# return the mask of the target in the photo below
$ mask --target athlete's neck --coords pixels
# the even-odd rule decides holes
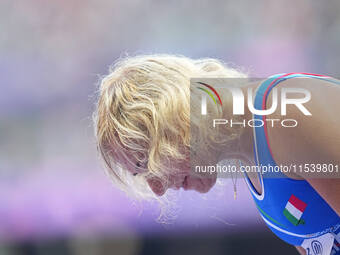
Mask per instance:
[[[241,160],[245,164],[250,165],[254,165],[254,158],[253,143],[254,139],[253,134],[253,128],[248,125],[249,120],[253,119],[253,114],[249,110],[247,103],[247,97],[245,97],[245,108],[244,106],[245,114],[241,116],[243,122],[244,119],[245,124],[242,128],[241,136],[234,142],[235,144],[231,152],[229,148],[221,152],[220,157],[219,155],[219,160],[226,159],[232,159]],[[250,83],[241,87],[244,95],[248,95],[248,88],[251,88],[253,92],[253,97],[256,89],[260,83]],[[232,101],[228,101],[226,107],[230,109],[232,108]],[[231,118],[234,116],[225,116],[226,120]]]

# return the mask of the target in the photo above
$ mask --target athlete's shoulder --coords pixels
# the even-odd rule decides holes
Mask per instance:
[[[299,86],[300,88],[315,89],[321,88],[322,89],[331,89],[340,90],[340,80],[336,78],[330,76],[318,74],[304,73],[281,73],[279,74],[275,74],[268,77],[268,79],[273,83],[277,83],[277,86],[284,87]]]
[[[280,162],[286,164],[297,163],[295,164],[313,163],[325,161],[339,162],[340,157],[338,148],[340,147],[340,116],[338,112],[340,108],[340,102],[338,99],[340,96],[340,83],[337,79],[328,80],[315,75],[315,78],[302,75],[287,79],[277,84],[276,88],[284,89],[285,97],[286,102],[282,102],[283,98],[281,95],[281,107],[272,114],[271,118],[281,120],[286,119],[294,121],[297,126],[288,127],[280,125],[273,127],[268,124],[268,137],[274,152],[274,157]],[[270,100],[266,103],[270,105]],[[282,108],[286,109],[283,112]],[[339,82],[338,86],[336,82]]]

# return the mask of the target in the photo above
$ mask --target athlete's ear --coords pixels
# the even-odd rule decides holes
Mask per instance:
[[[161,180],[162,179],[160,179],[156,177],[152,177],[147,179],[147,182],[152,191],[158,196],[163,196],[166,191],[166,189]]]

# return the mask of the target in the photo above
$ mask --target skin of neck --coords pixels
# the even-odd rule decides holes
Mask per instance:
[[[255,165],[254,155],[254,151],[253,149],[254,145],[254,141],[253,128],[247,125],[244,126],[242,131],[243,131],[239,137],[235,142],[236,146],[234,148],[238,149],[230,151],[232,150],[230,148],[226,148],[220,152],[218,156],[217,161],[232,159],[241,161],[242,165],[247,165],[251,166]],[[255,188],[258,193],[262,193],[262,187],[259,179],[256,173],[250,172],[247,174],[253,184]],[[244,108],[246,113],[242,116],[246,123],[251,119],[253,119],[253,114],[249,110],[247,103],[247,99],[245,96],[245,106]],[[250,83],[245,86],[241,87],[244,95],[248,95],[248,88],[252,89],[254,97],[254,93],[259,83]],[[226,106],[232,108],[232,101],[228,101],[230,102],[226,102]],[[232,119],[234,116],[224,116],[225,119]]]
[[[225,159],[232,159],[241,160],[242,164],[251,165],[255,164],[254,160],[253,141],[253,128],[246,125],[245,126],[239,138],[234,142],[238,145],[235,147],[239,149],[232,151],[229,149],[222,150],[218,156],[218,161]],[[253,118],[253,114],[249,110],[247,103],[247,97],[245,96],[245,103],[244,107],[245,113],[242,117],[246,122]],[[241,87],[244,95],[248,94],[247,91],[250,87],[253,91],[253,97],[258,84],[256,83],[250,83]],[[233,102],[230,100],[225,103],[227,108],[232,108]],[[232,119],[234,116],[225,116],[222,118],[228,119]]]

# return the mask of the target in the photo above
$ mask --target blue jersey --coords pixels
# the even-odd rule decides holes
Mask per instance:
[[[270,229],[280,238],[290,244],[304,247],[309,255],[340,254],[340,218],[337,214],[319,194],[314,189],[307,181],[292,179],[281,173],[268,172],[259,173],[259,177],[262,188],[261,195],[257,192],[245,173],[245,179],[257,207],[263,219]],[[254,108],[261,110],[266,109],[266,100],[270,92],[276,85],[285,80],[297,77],[302,77],[325,80],[340,85],[339,81],[326,76],[301,73],[291,73],[271,76],[258,87],[254,101]],[[272,156],[268,141],[267,134],[266,125],[259,127],[254,127],[254,149],[255,161],[258,166],[277,166]],[[265,121],[265,116],[253,115],[254,120]],[[270,176],[274,174],[278,176]]]

